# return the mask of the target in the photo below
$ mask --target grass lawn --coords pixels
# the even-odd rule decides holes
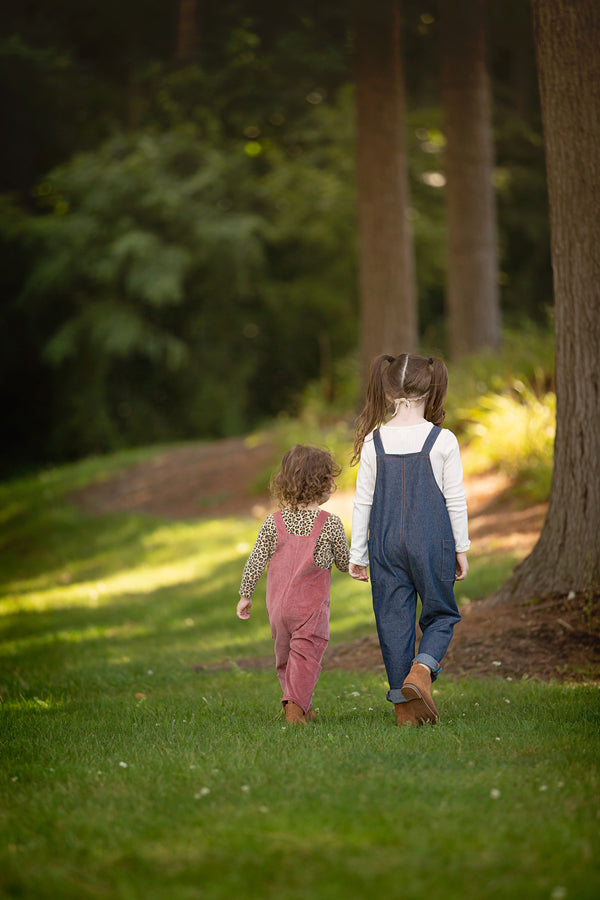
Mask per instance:
[[[239,519],[174,523],[132,516],[85,517],[64,500],[65,492],[106,471],[107,462],[75,465],[0,487],[2,569],[0,612],[0,896],[20,898],[108,898],[112,900],[212,898],[389,898],[532,898],[596,900],[600,894],[599,685],[567,685],[501,679],[462,681],[442,676],[435,691],[443,722],[435,728],[397,729],[381,675],[325,670],[314,697],[321,716],[311,727],[292,729],[278,715],[279,687],[273,670],[210,669],[215,661],[271,653],[271,641],[260,589],[250,622],[239,622],[234,614],[241,569],[257,532],[255,521]],[[336,574],[332,594],[332,641],[347,641],[373,631],[368,588]],[[469,597],[488,589],[489,575],[474,557]],[[131,457],[108,462],[112,468]]]

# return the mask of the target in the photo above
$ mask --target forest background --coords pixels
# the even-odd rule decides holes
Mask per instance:
[[[358,345],[360,340],[352,23],[348,5],[338,0],[294,6],[260,0],[197,4],[193,27],[180,16],[185,5],[163,0],[94,3],[59,0],[49,6],[12,0],[4,5],[0,51],[3,141],[0,145],[0,255],[4,283],[0,316],[0,393],[7,438],[2,447],[2,475],[13,474],[32,466],[151,443],[235,435],[256,428],[283,410],[296,413],[308,386],[316,384],[326,403],[351,410],[359,395]],[[514,0],[488,4],[488,63],[492,86],[500,299],[504,327],[523,331],[530,321],[547,326],[552,300],[549,233],[542,132],[529,5]],[[414,233],[420,342],[431,352],[447,353],[444,302],[446,262],[445,149],[440,96],[440,30],[435,2],[404,0],[402,33],[411,224]]]
[[[441,64],[450,31],[462,84],[453,96],[464,125],[475,118],[462,58],[471,40],[457,12],[480,13],[483,0],[403,0],[402,70],[406,99],[395,92],[400,66],[392,29],[378,28],[379,45],[353,16],[371,10],[391,15],[396,0],[276,4],[272,0],[7,0],[1,10],[0,246],[2,273],[0,388],[5,439],[1,444],[2,654],[0,659],[0,895],[35,899],[434,896],[441,888],[448,900],[594,900],[599,895],[598,673],[600,672],[600,9],[594,0],[492,0],[486,5],[494,155],[471,197],[493,182],[504,342],[501,347],[459,357],[453,350],[447,288],[456,242],[451,241],[457,129],[447,128],[448,66]],[[468,579],[456,593],[463,619],[434,692],[443,714],[437,728],[396,729],[386,690],[368,587],[334,571],[330,654],[318,685],[318,721],[304,730],[282,724],[262,582],[253,617],[242,624],[234,614],[241,569],[254,539],[271,463],[295,441],[326,442],[345,459],[365,367],[364,197],[415,240],[419,340],[411,344],[450,359],[451,391],[446,422],[461,437],[473,543]],[[388,181],[376,153],[365,167],[364,136],[376,137],[391,157],[407,150],[409,191]],[[370,245],[370,273],[405,255],[390,229]],[[379,176],[379,195],[365,190],[365,170]],[[383,124],[402,123],[391,150]],[[371,76],[380,61],[389,91]],[[484,472],[473,479],[473,460],[479,453]],[[351,491],[340,490],[332,500],[351,503]],[[525,492],[528,509],[514,495],[515,482]]]

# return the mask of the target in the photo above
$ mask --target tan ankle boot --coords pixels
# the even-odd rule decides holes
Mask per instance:
[[[287,701],[285,705],[285,714],[286,722],[290,724],[298,724],[305,725],[306,721],[304,713],[301,707],[291,701]]]
[[[407,700],[416,702],[420,705],[414,709],[420,724],[428,721],[435,725],[440,718],[431,695],[431,674],[429,668],[413,661],[411,669],[401,688],[402,694]]]
[[[398,726],[417,726],[422,723],[417,719],[417,713],[419,705],[419,701],[413,701],[394,704],[397,721]]]

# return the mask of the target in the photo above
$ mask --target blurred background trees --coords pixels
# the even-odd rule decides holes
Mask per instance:
[[[356,10],[339,0],[291,6],[268,0],[196,0],[129,0],[125,3],[58,0],[51,5],[7,0],[3,6],[1,40],[0,248],[3,286],[0,311],[0,396],[6,435],[2,450],[4,470],[137,444],[240,433],[294,404],[308,383],[320,378],[330,399],[340,389],[336,374],[353,358],[358,381],[361,300],[358,274],[356,126],[358,92]],[[545,320],[551,301],[548,224],[542,136],[529,8],[517,0],[489,0],[485,59],[490,86],[498,262],[497,286],[504,324]],[[451,174],[445,148],[451,129],[442,115],[440,3],[403,0],[400,60],[404,72],[406,219],[417,267],[413,333],[431,351],[458,353],[446,333],[446,183]]]
[[[443,126],[446,142],[445,163],[448,249],[446,287],[446,309],[449,353],[453,359],[487,348],[497,349],[501,342],[501,323],[499,299],[496,206],[493,180],[494,166],[490,81],[488,67],[485,6],[483,0],[440,0],[440,11]]]
[[[402,49],[402,28],[400,3],[376,0],[367,4],[359,1],[354,4],[354,20],[357,171],[358,231],[361,315],[360,320],[361,371],[363,385],[367,383],[371,361],[380,353],[416,352],[418,340],[418,322],[413,235],[408,211],[410,207],[405,130],[406,107]]]

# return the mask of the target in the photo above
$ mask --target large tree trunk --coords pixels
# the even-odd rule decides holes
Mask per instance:
[[[486,348],[497,348],[501,340],[501,323],[499,302],[495,195],[492,180],[494,163],[490,90],[486,61],[484,0],[441,0],[442,54],[442,100],[446,141],[446,184],[448,246],[446,306],[449,353],[452,359]]]
[[[176,46],[175,53],[176,59],[182,62],[193,60],[196,54],[198,37],[197,32],[197,0],[178,0],[178,12]]]
[[[493,603],[513,596],[534,597],[570,591],[597,591],[600,586],[600,143],[600,6],[596,0],[533,0],[534,28],[546,151],[555,306],[557,418],[553,478],[549,509],[540,538],[530,556],[518,566],[511,580],[492,598]]]
[[[357,146],[360,290],[361,302],[361,352],[363,381],[366,377],[372,357],[384,352],[392,354],[415,351],[417,343],[417,318],[414,256],[411,227],[408,215],[408,186],[404,130],[405,126],[404,87],[400,45],[400,12],[397,0],[357,0],[355,11]]]

